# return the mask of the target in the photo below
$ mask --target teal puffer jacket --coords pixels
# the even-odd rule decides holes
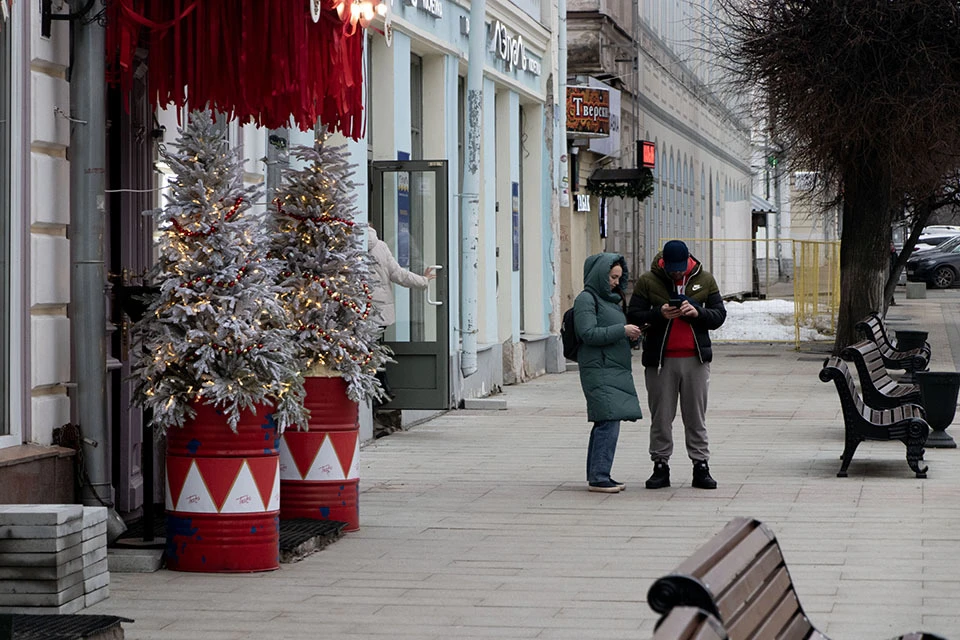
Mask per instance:
[[[617,420],[633,421],[643,418],[632,374],[632,351],[624,327],[626,320],[620,304],[622,292],[609,289],[609,271],[618,263],[622,268],[621,289],[627,281],[627,266],[623,256],[613,253],[591,255],[584,263],[584,278],[585,290],[578,295],[574,303],[576,333],[582,342],[577,353],[581,385],[587,402],[587,417],[590,422]]]

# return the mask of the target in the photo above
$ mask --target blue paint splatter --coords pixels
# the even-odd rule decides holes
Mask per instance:
[[[198,528],[192,526],[192,519],[180,517],[169,514],[167,516],[167,539],[165,551],[168,559],[175,561],[186,550],[186,542],[178,543],[180,539],[193,537],[197,533]]]
[[[271,455],[275,453],[276,451],[275,449],[269,448],[264,448],[264,450],[263,450],[265,455]]]
[[[253,534],[255,534],[257,530],[256,531],[256,526],[252,526],[251,529],[250,533]]]
[[[201,445],[200,441],[196,439],[192,439],[187,445],[187,450],[192,454],[196,454],[198,450]]]
[[[206,559],[205,555],[203,556],[201,556],[201,563],[204,564],[206,563]]]
[[[265,449],[265,453],[271,454],[278,452],[280,440],[279,428],[274,419],[274,415],[271,413],[265,416],[265,422],[261,425],[261,429],[265,430],[265,440],[273,439],[273,450]]]
[[[325,506],[321,506],[319,509],[322,517],[325,518],[329,518],[330,514],[330,508]]]

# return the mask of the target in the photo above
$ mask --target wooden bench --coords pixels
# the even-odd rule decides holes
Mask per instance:
[[[720,622],[729,640],[830,640],[813,626],[801,606],[776,537],[767,526],[755,519],[739,517],[731,521],[716,535],[676,568],[674,572],[657,580],[649,589],[647,599],[652,609],[663,616],[661,620],[663,625],[677,608],[696,607],[713,616]],[[920,633],[898,636],[902,640],[944,640],[937,635]],[[657,640],[670,636],[654,635]],[[675,636],[684,638],[697,636]]]
[[[836,356],[826,359],[818,376],[824,382],[834,381],[840,400],[844,420],[845,446],[841,456],[842,464],[837,477],[847,477],[847,470],[855,451],[863,440],[887,441],[896,440],[903,442],[907,449],[906,456],[907,462],[918,478],[926,478],[927,466],[919,467],[925,453],[923,448],[929,433],[929,426],[925,420],[922,407],[914,404],[906,404],[890,409],[877,409],[865,404],[855,386],[853,378],[845,362]]]
[[[856,324],[856,328],[863,334],[864,338],[877,344],[885,366],[891,369],[904,370],[911,373],[924,370],[928,367],[931,355],[931,349],[928,342],[919,348],[902,351],[898,349],[895,340],[891,341],[886,331],[881,318],[877,312],[873,312]]]
[[[652,640],[728,640],[728,636],[719,621],[707,611],[694,607],[677,606],[672,609],[658,621]]]
[[[921,394],[918,384],[902,384],[894,380],[888,372],[876,343],[868,339],[842,349],[840,354],[842,359],[853,362],[857,371],[862,395],[864,402],[872,407],[883,409],[893,408],[906,404],[921,404]]]

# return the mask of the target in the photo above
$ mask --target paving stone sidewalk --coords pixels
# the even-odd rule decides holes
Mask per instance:
[[[507,411],[454,411],[365,447],[361,454],[361,529],[305,560],[273,572],[251,575],[201,575],[167,572],[112,575],[110,598],[85,612],[133,617],[137,622],[125,625],[127,639],[416,639],[516,638],[634,640],[651,638],[656,617],[644,600],[651,581],[669,571],[735,515],[755,516],[769,524],[779,538],[802,603],[815,625],[836,640],[886,638],[921,629],[960,639],[960,450],[927,450],[928,479],[916,479],[905,462],[905,448],[898,442],[862,444],[845,479],[836,478],[844,435],[836,389],[816,377],[828,347],[822,345],[797,352],[783,345],[720,345],[716,350],[708,418],[716,492],[690,488],[690,469],[680,446],[673,462],[673,487],[656,491],[642,489],[651,466],[646,451],[649,418],[623,425],[614,472],[629,488],[617,495],[587,493],[584,481],[584,458],[589,428],[576,372],[548,376],[504,389]],[[891,327],[929,329],[934,370],[956,370],[960,292],[931,292],[927,300],[897,300],[888,317]],[[635,378],[644,399],[642,370],[636,357]]]

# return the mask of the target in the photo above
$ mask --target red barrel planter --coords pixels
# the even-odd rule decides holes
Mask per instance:
[[[287,429],[280,442],[280,519],[303,518],[346,522],[345,532],[359,530],[359,437],[358,404],[348,399],[346,382],[340,377],[306,377],[305,382],[306,394],[305,405],[310,411],[309,431]]]
[[[198,414],[181,428],[171,427],[167,433],[166,478],[167,539],[166,548],[166,567],[173,570],[199,572],[251,572],[279,569],[279,433],[268,407],[258,407],[256,414],[246,411],[241,415],[237,433],[230,430],[223,412],[209,405],[193,406]]]

